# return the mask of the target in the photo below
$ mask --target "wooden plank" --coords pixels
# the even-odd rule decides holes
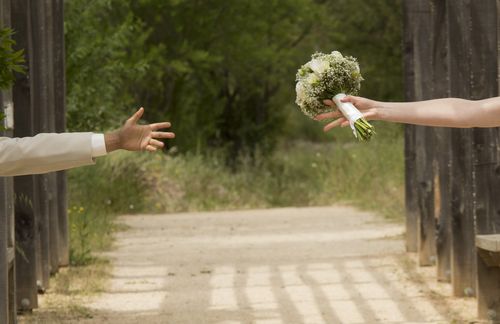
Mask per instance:
[[[422,266],[434,265],[436,260],[436,242],[435,237],[436,225],[434,215],[433,160],[434,154],[433,150],[434,144],[434,130],[430,127],[416,126],[416,172],[418,204],[419,215],[418,224],[419,231],[418,238],[419,264]],[[433,92],[433,49],[431,45],[434,40],[432,24],[432,4],[431,0],[415,1],[415,22],[413,27],[415,31],[414,55],[415,87],[415,100],[424,100],[432,98]]]
[[[8,235],[7,225],[6,210],[5,206],[6,198],[5,189],[6,185],[4,180],[6,179],[0,178],[0,323],[9,323],[9,297],[8,271],[7,250],[7,233]]]
[[[480,319],[487,319],[496,324],[500,319],[500,296],[499,292],[500,288],[500,267],[489,267],[484,259],[480,255],[480,253],[476,253],[477,257],[478,277],[478,314]]]
[[[476,238],[476,245],[477,247],[488,251],[495,252],[500,252],[500,234],[491,234],[489,235],[477,235]]]
[[[476,287],[476,255],[474,247],[474,231],[472,165],[472,131],[468,129],[451,129],[451,136],[451,202],[450,210],[451,214],[451,277],[454,296],[468,296],[475,295]],[[449,72],[450,93],[452,97],[470,98],[470,72],[471,68],[470,59],[471,36],[469,23],[470,19],[470,6],[471,0],[458,1],[452,0],[447,0],[449,39],[449,55],[450,59]]]
[[[48,132],[56,132],[55,121],[55,95],[54,72],[54,62],[53,58],[54,46],[53,2],[53,0],[42,0],[45,2],[44,11],[44,29],[46,41],[44,45],[46,54],[46,59],[45,64],[47,64],[46,69],[45,80],[47,87],[47,102],[44,116],[47,120]],[[47,193],[49,209],[49,229],[50,237],[49,242],[50,254],[49,252],[51,274],[55,274],[58,270],[59,266],[59,231],[58,227],[59,221],[58,216],[57,177],[57,173],[51,173],[47,175],[48,181]]]
[[[7,261],[10,268],[10,265],[14,264],[15,258],[15,249],[12,247],[8,248],[7,249]]]
[[[476,234],[487,234],[500,232],[500,203],[498,196],[500,189],[500,178],[497,173],[500,168],[500,128],[491,128],[489,129],[474,129],[472,133],[473,145],[473,158]],[[471,52],[471,99],[480,99],[498,96],[498,32],[497,0],[485,0],[480,2],[471,1],[471,31],[472,35]],[[489,268],[482,258],[478,255],[477,259],[478,297],[478,313],[480,318],[487,319],[500,320],[500,268]]]
[[[37,235],[36,224],[36,205],[36,182],[33,176],[15,177],[14,189],[18,198],[16,202],[16,240],[19,250],[17,257],[16,272],[16,297],[17,303],[21,310],[30,310],[38,306],[36,265],[37,261],[36,250]],[[30,21],[29,17],[30,11],[28,0],[11,0],[12,10],[11,14],[13,23],[13,27],[16,31],[15,38],[17,47],[25,50],[26,65],[28,69],[27,74],[21,74],[17,75],[16,83],[13,89],[13,100],[16,108],[14,116],[16,128],[14,133],[16,137],[34,136],[33,107],[31,100],[31,85],[32,81],[29,77],[31,73],[31,46]]]
[[[14,209],[13,178],[4,178],[1,182],[0,204],[2,204],[0,212],[0,216],[4,221],[3,227],[0,231],[0,235],[4,236],[0,244],[2,269],[0,271],[0,304],[0,314],[6,314],[2,319],[7,323],[12,324],[17,322],[16,318],[15,283],[15,262],[9,263],[9,249],[14,249]],[[2,0],[0,3],[0,19],[2,27],[11,27],[10,10],[10,0]],[[1,103],[1,110],[8,106],[12,107],[12,92],[10,89],[2,91],[0,103]],[[2,135],[11,137],[13,131],[9,130]],[[12,119],[11,123],[10,127],[14,126]]]
[[[405,129],[404,133],[405,139],[404,149],[405,159],[405,201],[406,223],[406,250],[409,252],[418,252],[417,244],[418,222],[418,212],[417,189],[416,173],[415,130],[415,126],[411,125],[405,125]],[[403,18],[404,24],[403,47],[405,78],[405,100],[410,101],[415,100],[415,95],[414,54],[414,30],[412,27],[414,23],[414,1],[403,1]]]
[[[450,198],[451,194],[450,185],[450,142],[451,140],[449,128],[434,128],[435,142],[434,146],[437,152],[434,156],[433,165],[433,171],[434,179],[433,183],[434,193],[434,213],[436,220],[437,232],[436,243],[437,265],[437,279],[440,281],[451,281],[451,237],[450,230],[451,224],[450,217]],[[433,67],[433,91],[432,98],[438,98],[449,97],[448,44],[448,35],[446,2],[439,0],[431,0],[432,9],[433,31],[434,38],[432,43]]]
[[[45,17],[44,13],[45,7],[45,1],[32,1],[30,8],[32,43],[32,77],[33,81],[32,96],[34,107],[34,118],[37,122],[35,125],[35,133],[49,132],[48,122],[46,115],[48,100],[48,85],[46,81],[47,71],[48,66],[47,62]],[[38,195],[36,204],[38,208],[37,227],[39,231],[37,246],[37,253],[40,261],[37,265],[37,275],[41,290],[49,287],[50,270],[50,261],[49,200],[48,192],[49,184],[49,179],[48,175],[40,175],[35,177]]]
[[[66,94],[65,71],[65,53],[64,30],[64,0],[54,0],[53,4],[54,44],[54,50],[53,54],[54,60],[54,76],[55,96],[54,100],[55,114],[55,128],[56,132],[66,132]],[[67,180],[65,171],[57,172],[57,198],[58,208],[57,212],[59,224],[58,223],[59,237],[59,249],[58,253],[60,266],[69,266],[69,233],[67,208]]]

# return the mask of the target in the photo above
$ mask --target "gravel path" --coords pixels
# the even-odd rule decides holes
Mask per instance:
[[[93,319],[79,322],[120,324],[135,323],[151,324],[158,323],[285,324],[298,323],[444,323],[446,315],[422,291],[421,287],[407,279],[407,274],[402,270],[401,261],[405,256],[402,238],[403,229],[401,225],[388,223],[372,214],[338,206],[314,208],[294,208],[224,212],[126,216],[119,219],[131,228],[117,236],[117,249],[108,254],[114,265],[110,288],[89,305],[97,314]]]

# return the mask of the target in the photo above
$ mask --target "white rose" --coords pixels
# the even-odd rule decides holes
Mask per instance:
[[[316,58],[317,59],[313,59],[310,63],[310,67],[315,73],[320,74],[326,71],[330,66],[329,62]]]

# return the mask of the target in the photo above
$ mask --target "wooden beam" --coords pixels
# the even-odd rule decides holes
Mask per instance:
[[[16,296],[17,304],[21,310],[31,310],[38,307],[37,290],[37,279],[36,266],[39,261],[36,254],[37,233],[37,203],[37,184],[34,176],[15,177],[14,189],[18,198],[16,202],[16,240],[18,248],[16,268]],[[31,100],[31,91],[33,81],[31,77],[32,70],[31,47],[30,0],[11,0],[12,10],[11,14],[13,23],[13,27],[16,31],[15,38],[17,48],[24,49],[27,69],[27,74],[18,74],[13,91],[13,99],[15,107],[14,119],[16,127],[14,133],[16,137],[35,136],[34,127],[33,104]]]
[[[48,100],[48,86],[46,78],[48,65],[47,61],[45,19],[45,1],[32,1],[30,8],[32,43],[32,77],[33,81],[32,96],[34,107],[35,131],[36,133],[49,132],[50,130],[46,116]],[[50,271],[50,233],[49,229],[50,217],[49,203],[50,199],[49,194],[49,175],[40,175],[35,177],[37,185],[38,197],[36,204],[39,215],[36,225],[39,231],[37,246],[37,252],[40,262],[37,263],[37,276],[42,290],[49,287]]]
[[[434,212],[437,228],[436,232],[437,278],[440,281],[451,281],[451,220],[450,209],[451,191],[450,187],[451,143],[451,134],[449,128],[434,128],[434,145],[436,152],[433,157],[433,166]],[[448,65],[449,59],[448,34],[446,2],[439,0],[431,0],[433,28],[432,55],[433,89],[432,98],[438,98],[449,97],[450,92],[449,87],[449,72]]]
[[[476,238],[476,246],[481,249],[493,252],[500,252],[500,234],[492,234],[488,235],[477,235]]]
[[[500,191],[500,128],[490,128],[488,129],[474,129],[472,133],[473,145],[474,168],[475,220],[477,234],[500,233],[500,201],[497,196]],[[497,0],[471,1],[471,31],[472,35],[471,52],[471,99],[482,99],[497,96],[499,87],[498,79],[499,35],[497,35],[499,21]],[[488,266],[480,255],[477,260],[478,292],[478,313],[480,318],[496,321],[500,321],[500,268]]]
[[[54,76],[55,96],[54,100],[55,114],[55,128],[56,132],[66,132],[66,94],[65,71],[65,53],[64,30],[64,0],[54,0],[53,4],[54,44]],[[57,212],[59,224],[58,223],[59,237],[59,249],[58,253],[60,266],[69,266],[69,233],[67,208],[67,180],[65,171],[57,172],[57,198],[58,208]]]
[[[415,140],[416,154],[416,170],[417,192],[419,216],[418,221],[418,226],[419,232],[417,237],[418,241],[419,263],[422,266],[434,265],[436,261],[436,227],[434,211],[434,179],[433,168],[434,152],[433,150],[435,137],[433,128],[420,126],[416,126],[416,136]],[[415,1],[413,16],[415,16],[415,22],[413,26],[415,35],[414,52],[415,90],[415,100],[421,100],[431,99],[433,95],[433,51],[432,44],[434,40],[432,12],[433,9],[431,0]]]
[[[405,202],[406,224],[406,250],[409,252],[418,252],[417,242],[418,226],[418,219],[419,215],[418,211],[417,190],[416,169],[415,126],[406,124],[404,133],[405,139],[404,149],[405,159]],[[410,101],[415,101],[415,82],[414,59],[414,30],[413,26],[415,18],[413,14],[414,10],[414,1],[402,1],[403,9],[404,32],[403,41],[403,49],[405,77],[405,100]]]
[[[451,204],[450,208],[451,218],[451,275],[453,292],[454,296],[471,296],[476,294],[476,252],[474,246],[473,182],[472,153],[472,131],[468,129],[452,129],[451,134],[451,180]],[[471,0],[458,1],[452,0],[447,0],[449,39],[448,37],[449,51],[449,75],[450,93],[451,97],[470,98],[470,75],[471,67],[470,50],[471,46],[470,17],[470,10]]]

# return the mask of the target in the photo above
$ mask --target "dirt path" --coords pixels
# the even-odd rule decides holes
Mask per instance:
[[[271,324],[308,323],[447,323],[449,318],[448,310],[428,297],[421,285],[409,280],[401,261],[406,258],[402,238],[403,229],[401,225],[389,224],[369,213],[363,213],[347,207],[325,207],[321,208],[296,208],[209,213],[127,216],[120,219],[132,229],[118,235],[117,249],[109,254],[114,264],[113,276],[109,290],[94,300],[90,306],[98,313],[93,319],[79,323],[191,323],[195,324],[210,323],[232,324],[243,323]]]

